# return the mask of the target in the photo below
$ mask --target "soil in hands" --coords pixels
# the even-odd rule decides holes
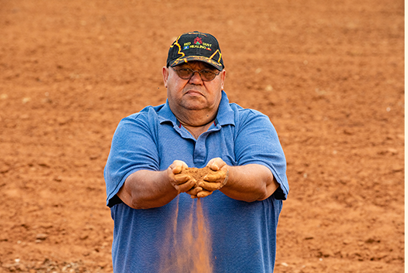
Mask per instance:
[[[201,168],[188,168],[183,170],[182,173],[184,174],[188,174],[193,177],[196,181],[196,188],[199,183],[204,181],[204,177],[208,174],[217,172],[212,170],[211,169],[211,168],[207,166],[206,167],[199,169]]]

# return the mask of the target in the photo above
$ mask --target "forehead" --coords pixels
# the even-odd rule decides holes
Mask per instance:
[[[175,66],[178,67],[186,68],[199,69],[207,69],[216,70],[216,68],[204,62],[197,61],[193,61],[191,62],[183,63],[179,65]]]

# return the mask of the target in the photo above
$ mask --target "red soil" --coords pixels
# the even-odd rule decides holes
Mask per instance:
[[[112,272],[110,249],[113,225],[109,210],[105,205],[105,190],[103,170],[109,151],[111,138],[120,119],[149,105],[165,103],[166,93],[161,76],[169,45],[181,33],[194,30],[212,33],[219,39],[227,72],[225,89],[231,101],[267,114],[276,128],[288,161],[288,177],[291,190],[282,212],[278,228],[276,272],[404,272],[404,0],[325,1],[321,0],[291,1],[213,1],[196,2],[155,0],[149,1],[49,1],[43,0],[31,1],[1,1],[0,8],[0,189],[3,198],[0,213],[0,272]]]

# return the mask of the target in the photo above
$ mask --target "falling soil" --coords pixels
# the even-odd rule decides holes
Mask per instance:
[[[181,219],[178,217],[179,208],[176,209],[172,226],[171,232],[167,233],[166,242],[162,244],[162,250],[160,273],[166,273],[176,272],[183,273],[212,273],[213,267],[211,261],[211,237],[208,231],[208,226],[203,213],[203,210],[200,198],[198,198],[193,200],[190,208],[188,217]],[[182,235],[177,236],[177,232]]]
[[[211,237],[206,219],[203,210],[201,198],[194,199],[189,209],[188,216],[183,219],[179,218],[179,195],[177,198],[177,206],[173,218],[172,227],[167,234],[166,242],[162,246],[162,259],[160,271],[162,273],[178,272],[199,273],[212,273],[213,267],[211,261]],[[200,169],[196,168],[190,168],[183,170],[183,173],[191,175],[199,183],[209,173],[214,172],[208,167]],[[169,253],[169,249],[173,250]]]

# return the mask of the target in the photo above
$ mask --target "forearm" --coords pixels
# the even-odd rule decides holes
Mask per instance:
[[[164,206],[172,200],[178,195],[178,191],[172,186],[166,173],[166,171],[159,171],[141,170],[134,173],[127,178],[122,188],[118,193],[118,197],[127,205],[135,209],[145,209]]]
[[[248,164],[250,165],[238,166],[228,166],[229,170],[228,173],[228,179],[226,185],[219,190],[231,198],[238,200],[250,202],[264,200],[272,195],[279,186],[279,185],[274,178],[270,170],[266,166],[255,164]]]

